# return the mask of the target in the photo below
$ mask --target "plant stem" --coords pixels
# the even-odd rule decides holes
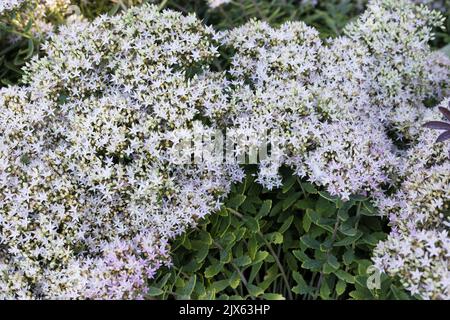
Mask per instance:
[[[337,230],[339,226],[340,220],[338,216],[337,215],[336,219],[331,240],[331,248],[327,250],[326,259],[327,261],[329,256],[332,246],[336,238],[337,234]],[[321,271],[316,289],[315,298],[320,294],[320,289],[323,279],[323,271]]]
[[[263,234],[259,230],[258,235],[262,238],[270,252],[274,259],[281,273],[286,286],[290,288],[289,282],[284,269],[276,253],[270,243],[265,239]],[[233,209],[229,208],[226,209],[237,216],[242,219],[245,217],[240,213]],[[293,297],[291,291],[289,290],[288,294],[288,298],[293,301]]]

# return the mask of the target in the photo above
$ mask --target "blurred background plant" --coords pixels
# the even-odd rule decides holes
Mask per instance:
[[[108,13],[113,14],[130,6],[143,2],[139,0],[94,0],[96,1],[84,0],[4,0],[11,1],[11,5],[5,2],[0,8],[0,87],[19,82],[22,74],[21,67],[35,55],[40,53],[40,46],[61,24],[67,24],[80,19],[92,19],[101,14]]]

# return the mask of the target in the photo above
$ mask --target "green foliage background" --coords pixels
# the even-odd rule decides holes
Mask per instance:
[[[402,289],[397,280],[381,275],[381,288],[377,290],[368,290],[367,283],[371,252],[378,241],[385,238],[389,230],[387,223],[376,216],[375,210],[366,198],[355,195],[351,201],[345,203],[308,183],[295,177],[285,168],[283,188],[273,191],[265,190],[253,180],[254,167],[249,166],[245,169],[248,174],[244,182],[234,186],[230,195],[220,211],[199,222],[197,227],[173,242],[172,247],[174,266],[169,269],[160,269],[147,294],[149,299],[376,299],[408,299],[412,298]],[[252,18],[263,20],[275,25],[291,20],[302,20],[318,29],[323,38],[339,36],[344,26],[364,9],[358,1],[344,0],[322,0],[317,7],[300,4],[302,0],[248,0],[236,1],[214,10],[209,9],[205,0],[184,1],[180,0],[157,1],[161,8],[169,8],[185,12],[194,12],[207,24],[213,25],[218,29],[226,29],[241,25]],[[14,24],[15,17],[0,17],[0,87],[20,82],[21,67],[34,56],[40,54],[40,45],[44,39],[34,37],[30,31],[33,21],[29,19],[25,28],[18,31]],[[131,1],[98,0],[92,1],[75,0],[74,4],[78,5],[85,17],[92,19],[101,14],[115,14],[124,9]],[[439,31],[432,44],[435,49],[444,48],[450,53],[450,10],[447,10],[447,31]],[[58,24],[64,22],[64,17],[48,17]],[[14,34],[16,41],[9,41]]]

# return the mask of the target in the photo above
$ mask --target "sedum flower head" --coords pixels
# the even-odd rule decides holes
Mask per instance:
[[[387,197],[381,197],[378,203],[381,212],[388,216],[393,230],[387,241],[379,243],[374,252],[374,261],[376,266],[392,276],[398,276],[408,290],[427,299],[448,299],[450,295],[450,273],[449,246],[450,242],[448,234],[450,223],[450,160],[448,150],[450,143],[446,141],[436,143],[439,132],[421,128],[418,139],[414,144],[404,155],[400,179],[400,185],[395,193]],[[439,112],[437,108],[428,111],[421,117],[425,120],[437,118]],[[441,105],[447,105],[449,100],[445,99]]]
[[[3,298],[140,298],[145,292],[146,282],[160,266],[169,264],[168,241],[217,207],[222,195],[228,191],[231,182],[241,176],[240,168],[206,159],[198,165],[179,165],[173,161],[180,134],[191,128],[200,132],[214,129],[196,121],[205,111],[204,105],[213,105],[221,100],[219,85],[199,75],[217,55],[214,32],[195,18],[170,11],[158,12],[154,6],[145,6],[116,17],[101,16],[92,23],[81,22],[65,27],[44,46],[45,58],[35,60],[26,68],[25,87],[11,87],[0,92],[0,165],[0,206],[1,210],[0,231],[0,291]]]

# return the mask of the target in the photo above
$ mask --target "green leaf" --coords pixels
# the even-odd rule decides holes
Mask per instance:
[[[196,262],[201,263],[207,256],[209,252],[209,248],[208,245],[204,245],[198,250],[195,256],[195,258]]]
[[[24,61],[30,59],[32,56],[34,52],[34,43],[32,39],[28,39],[27,42],[28,47],[27,48],[23,53],[26,53],[26,56],[24,57],[23,58]]]
[[[314,223],[318,226],[332,233],[334,229],[335,219],[321,218],[320,218]]]
[[[411,300],[409,295],[407,293],[393,285],[392,284],[390,288],[395,298],[395,299],[400,300]]]
[[[331,239],[327,239],[327,240],[320,244],[320,251],[323,252],[327,252],[332,248],[332,244],[333,244]]]
[[[336,269],[331,266],[330,264],[326,263],[324,263],[322,267],[322,272],[327,275],[332,273],[332,272],[336,270]]]
[[[366,213],[365,215],[375,215],[376,211],[375,207],[372,205],[370,201],[364,201],[363,204],[364,207],[369,214]]]
[[[315,211],[322,217],[330,217],[335,211],[336,207],[334,203],[327,200],[323,198],[319,198],[317,202],[316,203]]]
[[[244,218],[245,222],[245,224],[250,231],[254,233],[255,233],[259,232],[260,228],[258,221],[255,218],[248,216]]]
[[[266,251],[258,251],[253,262],[251,263],[254,264],[264,261],[269,255],[270,254]]]
[[[346,251],[343,256],[343,260],[345,265],[349,265],[355,260],[355,256],[353,251],[354,250],[350,249]]]
[[[291,207],[297,200],[301,195],[301,192],[297,192],[290,195],[284,200],[283,201],[282,210],[284,211]]]
[[[340,227],[339,226],[339,231],[345,235],[352,237],[356,235],[357,234],[358,230],[354,228],[350,221],[349,219],[349,221],[342,223]]]
[[[300,261],[302,262],[306,261],[310,259],[305,253],[299,250],[295,250],[292,252],[295,257]]]
[[[201,242],[202,242],[208,245],[208,246],[212,245],[213,241],[213,240],[209,232],[204,231],[200,231],[199,237]]]
[[[285,233],[285,232],[291,225],[293,221],[294,217],[293,215],[292,215],[288,217],[284,222],[278,231],[279,232],[282,234]]]
[[[355,283],[355,278],[349,273],[343,270],[338,270],[334,272],[335,274],[339,279],[348,283],[353,284]]]
[[[252,263],[252,259],[247,255],[244,255],[242,256],[233,260],[234,264],[239,267],[243,267],[248,265]]]
[[[320,271],[322,267],[322,262],[318,260],[308,259],[310,260],[307,260],[302,263],[302,267],[309,270],[314,271]]]
[[[342,208],[338,210],[338,216],[341,221],[347,221],[349,217],[348,211]]]
[[[314,210],[308,209],[306,211],[306,215],[308,215],[312,223],[316,224],[320,218],[320,215],[316,212]]]
[[[214,288],[215,292],[218,293],[222,291],[228,287],[230,283],[230,281],[228,280],[220,280],[212,283],[211,287]]]
[[[331,254],[329,254],[327,259],[327,263],[333,268],[336,270],[339,269],[340,265],[340,264],[335,256]]]
[[[219,238],[220,238],[231,235],[230,234],[229,232],[226,236],[226,234],[230,226],[231,222],[231,213],[224,218],[225,219],[220,219],[220,223],[212,226],[211,234]],[[232,236],[234,237],[235,236],[231,233]]]
[[[262,295],[262,299],[269,300],[285,300],[285,297],[280,294],[272,293],[266,293]]]
[[[379,241],[380,240],[373,235],[371,234],[365,234],[361,239],[364,243],[370,246],[376,246]]]
[[[308,232],[310,229],[312,222],[308,211],[308,209],[303,217],[302,225],[305,232]]]
[[[232,259],[231,251],[227,250],[224,249],[220,251],[220,262],[223,264],[229,263]]]
[[[229,215],[228,211],[223,205],[220,210],[216,213],[219,215],[225,217]]]
[[[353,236],[345,237],[341,240],[334,243],[334,246],[347,246],[352,244],[358,240],[362,235],[362,232],[360,231],[359,230],[355,236]]]
[[[236,289],[239,285],[241,281],[241,279],[239,273],[236,271],[234,271],[229,280],[229,284],[232,289]]]
[[[190,277],[188,282],[187,283],[179,292],[177,292],[178,294],[184,297],[190,297],[194,289],[196,282],[196,276],[195,274]]]
[[[368,197],[367,196],[357,195],[353,195],[349,197],[351,198],[350,199],[355,201],[360,202],[368,200]]]
[[[230,208],[234,209],[238,209],[241,204],[246,200],[246,196],[245,195],[237,194],[232,197],[232,198],[227,201],[227,206]]]
[[[206,293],[206,289],[202,281],[197,281],[195,285],[193,294],[190,296],[197,299],[201,296],[205,295]]]
[[[148,296],[152,297],[159,296],[165,293],[164,292],[162,289],[155,287],[151,286],[150,288],[149,286],[149,289],[147,293]]]
[[[258,243],[255,236],[253,236],[249,239],[248,246],[248,253],[251,259],[254,260],[255,260],[256,255],[258,248]]]
[[[307,192],[311,194],[317,194],[318,192],[314,185],[310,183],[306,182],[302,183],[301,184],[302,188]]]
[[[202,267],[202,263],[198,263],[195,259],[191,259],[188,263],[182,266],[182,271],[188,273],[193,273],[197,271]]]
[[[172,273],[168,273],[164,275],[162,279],[158,281],[158,286],[160,287],[164,287],[168,281],[169,279],[172,275]]]
[[[251,296],[256,297],[257,297],[263,294],[264,292],[265,291],[261,288],[257,286],[252,284],[248,284],[247,287],[249,292]]]
[[[329,299],[330,297],[331,291],[328,285],[327,281],[323,281],[321,285],[319,293],[321,298],[325,300]]]
[[[288,266],[290,270],[298,270],[298,262],[297,260],[291,252],[286,252],[285,259]]]
[[[258,283],[258,286],[264,290],[264,291],[268,289],[271,284],[278,278],[281,277],[281,273],[279,272],[278,267],[276,264],[273,264],[266,272],[265,276],[263,281]]]
[[[346,288],[346,282],[345,282],[341,280],[339,280],[336,285],[335,290],[336,288],[336,292],[338,296],[342,295],[345,292]]]
[[[302,295],[308,294],[309,293],[311,289],[310,288],[306,282],[303,277],[299,272],[295,271],[293,273],[293,277],[297,284],[296,286],[292,288],[292,291],[297,294]]]
[[[311,248],[316,250],[320,248],[320,242],[316,240],[309,235],[305,235],[300,238],[300,241],[305,244],[308,248]]]
[[[323,198],[327,200],[332,202],[336,202],[339,198],[338,196],[333,196],[327,192],[322,191],[318,191],[319,195]]]
[[[287,180],[284,181],[282,189],[282,193],[284,194],[288,192],[292,187],[295,183],[297,178],[293,175],[294,176],[290,176]]]
[[[211,278],[215,276],[222,271],[223,268],[223,264],[219,263],[214,263],[206,268],[204,274],[206,278]]]
[[[283,203],[281,200],[280,202],[279,202],[272,207],[270,214],[270,216],[274,216],[281,212],[282,211]]]
[[[358,288],[358,289],[353,291],[349,293],[349,296],[356,300],[372,300],[373,298],[373,296],[368,289],[362,288]]]
[[[270,211],[272,206],[272,200],[265,200],[262,204],[260,209],[258,213],[258,217],[263,217],[267,215]]]
[[[304,210],[309,209],[313,209],[315,208],[315,204],[314,200],[310,199],[301,199],[297,201],[294,206],[295,209],[300,209]]]
[[[367,268],[372,265],[372,262],[370,260],[366,259],[359,259],[361,260],[357,260],[358,266],[358,274],[366,276],[367,274]]]
[[[269,242],[276,244],[280,244],[283,243],[283,235],[281,233],[277,232],[273,232],[273,233],[269,235]]]

